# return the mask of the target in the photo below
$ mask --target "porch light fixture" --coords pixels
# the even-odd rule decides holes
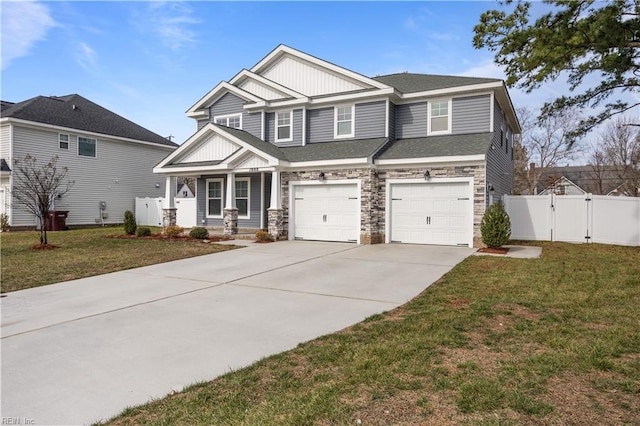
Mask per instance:
[[[325,174],[324,172],[320,172],[320,173],[318,177],[319,182],[320,181],[324,181],[325,179]]]
[[[155,183],[155,188],[160,188],[160,183]]]
[[[424,178],[425,180],[429,180],[431,177],[429,169],[428,171],[427,169],[424,173]]]
[[[489,184],[488,186],[488,190],[491,195],[493,195],[493,194],[495,190],[492,184]]]

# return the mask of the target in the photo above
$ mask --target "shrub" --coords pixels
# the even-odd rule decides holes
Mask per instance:
[[[0,214],[0,230],[3,232],[5,232],[9,230],[9,218],[7,214],[3,213],[4,214]]]
[[[208,238],[209,234],[206,228],[202,227],[195,227],[190,230],[189,235],[191,238],[198,239],[204,239]]]
[[[511,226],[509,217],[501,203],[493,204],[486,210],[481,222],[481,234],[483,243],[487,245],[490,248],[499,248],[507,243],[511,235]]]
[[[140,237],[146,236],[150,236],[151,235],[151,231],[150,228],[146,227],[139,227],[138,229],[137,227],[136,235]]]
[[[170,225],[172,226],[168,226],[164,232],[167,236],[172,237],[176,237],[180,236],[183,232],[184,230],[185,229],[176,225]]]
[[[133,235],[136,233],[137,224],[135,218],[134,214],[130,211],[126,210],[124,214],[124,229],[126,234]]]
[[[264,230],[258,230],[255,235],[258,242],[273,242],[274,240],[273,236],[266,231]]]

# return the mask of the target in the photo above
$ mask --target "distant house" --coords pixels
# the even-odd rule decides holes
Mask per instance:
[[[537,188],[537,194],[543,195],[553,193],[557,195],[579,195],[589,193],[596,195],[625,195],[620,190],[622,183],[620,170],[614,166],[599,166],[586,165],[582,166],[547,167],[541,170],[540,177]]]
[[[193,189],[186,183],[181,183],[183,184],[178,184],[176,192],[176,197],[181,198],[194,198],[195,196]]]
[[[2,160],[0,191],[3,212],[8,214],[11,226],[36,226],[36,219],[20,205],[11,201],[12,175],[14,160],[21,160],[28,154],[36,157],[41,164],[57,155],[59,164],[69,168],[69,179],[75,181],[72,191],[50,208],[57,210],[69,210],[67,225],[80,225],[100,223],[122,223],[124,210],[134,210],[134,197],[159,197],[164,195],[165,182],[152,173],[152,167],[178,147],[175,143],[132,122],[104,108],[77,94],[59,97],[40,96],[16,103],[2,101],[0,116],[0,156]],[[101,201],[107,203],[104,212],[100,209]]]
[[[267,229],[275,237],[293,239],[351,242],[370,244],[387,242],[470,246],[479,235],[480,221],[491,196],[495,202],[513,190],[513,136],[521,130],[504,81],[498,79],[404,73],[369,77],[281,44],[251,68],[241,70],[233,77],[216,85],[186,112],[195,122],[196,132],[154,168],[154,172],[164,175],[166,180],[197,175],[195,221],[205,226],[221,228],[230,235],[240,229]],[[168,209],[174,207],[173,200],[167,200]]]
[[[550,194],[561,195],[583,195],[587,193],[586,191],[568,179],[564,176],[559,177],[561,178],[555,180],[552,184],[539,193],[539,195],[546,195]]]

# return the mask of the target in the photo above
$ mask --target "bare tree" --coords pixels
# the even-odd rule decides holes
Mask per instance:
[[[620,189],[626,196],[640,196],[640,129],[627,117],[620,117],[614,121],[608,123],[600,133],[599,142],[598,146],[595,151],[605,159],[615,172],[617,177],[621,183]]]
[[[28,211],[36,216],[40,224],[40,243],[44,245],[48,244],[47,233],[47,219],[48,213],[53,204],[55,198],[61,198],[69,192],[75,182],[67,179],[68,168],[58,166],[58,156],[53,156],[48,163],[40,166],[36,158],[28,154],[21,160],[14,160],[14,180],[12,194],[14,200]]]
[[[515,173],[515,187],[520,189],[522,193],[535,194],[542,177],[545,168],[558,166],[562,162],[572,160],[576,154],[582,151],[582,145],[577,142],[570,144],[568,137],[574,131],[580,120],[580,115],[574,110],[552,116],[536,121],[536,115],[531,109],[525,107],[516,109],[521,124],[522,132],[514,147]]]

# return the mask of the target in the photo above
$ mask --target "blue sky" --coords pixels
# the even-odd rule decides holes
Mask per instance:
[[[4,2],[0,5],[2,16],[2,60],[1,99],[16,102],[40,95],[63,95],[77,93],[163,136],[174,135],[176,143],[183,143],[195,130],[195,121],[186,117],[184,112],[219,82],[230,79],[243,68],[250,68],[281,43],[369,76],[405,71],[413,72],[503,78],[502,72],[493,64],[491,52],[475,50],[472,45],[473,29],[483,11],[498,6],[495,2],[271,2],[63,2]],[[511,89],[514,106],[528,105],[535,108],[558,94],[562,86],[554,83],[531,95]]]

